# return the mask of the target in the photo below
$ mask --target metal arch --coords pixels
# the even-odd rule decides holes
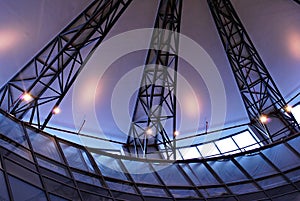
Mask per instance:
[[[53,109],[58,106],[74,82],[86,62],[93,51],[102,41],[112,27],[124,11],[133,0],[95,0],[76,18],[35,56],[10,80],[0,89],[0,107],[5,111],[20,119],[26,119],[31,124],[35,124],[39,129],[44,129],[47,124],[50,120],[53,114]],[[31,100],[23,102],[22,97],[26,93],[31,94]],[[42,114],[47,116],[43,118]]]
[[[176,90],[178,58],[179,35],[180,27],[182,4],[182,0],[161,0],[159,6],[151,41],[150,47],[147,56],[140,86],[137,97],[127,140],[127,151],[133,153],[138,157],[141,153],[143,157],[150,152],[149,150],[151,146],[154,152],[159,150],[158,142],[162,142],[168,159],[175,151],[174,145],[170,140],[171,135],[175,138],[174,133],[176,129]],[[146,133],[151,131],[151,133]]]
[[[242,24],[242,23],[229,0],[208,0],[209,7],[224,47],[225,51],[233,72],[245,106],[252,125],[251,127],[257,136],[262,139],[267,139],[270,143],[274,141],[279,140],[286,136],[299,132],[299,125],[291,113],[285,110],[287,105],[271,76],[250,39],[250,38]],[[267,123],[262,123],[260,120],[261,115],[266,115],[272,120]]]

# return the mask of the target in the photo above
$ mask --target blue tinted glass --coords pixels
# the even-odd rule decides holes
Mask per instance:
[[[9,176],[9,181],[14,199],[14,201],[23,201],[27,200],[42,201],[47,201],[45,194],[43,191],[16,178],[11,176]]]
[[[262,151],[265,156],[269,158],[275,166],[276,166],[282,171],[294,168],[294,167],[298,167],[300,163],[300,158],[298,157],[292,152],[283,144],[281,144],[268,149]]]
[[[159,184],[159,183],[156,177],[153,173],[153,170],[152,170],[147,162],[142,162],[126,160],[122,160],[123,163],[127,169],[131,176],[134,180],[135,182],[140,183]]]
[[[8,172],[18,177],[35,185],[40,187],[42,186],[41,184],[40,177],[35,173],[25,168],[24,168],[16,163],[13,162],[9,160],[5,160],[6,167]]]
[[[60,174],[67,176],[69,176],[68,171],[64,168],[56,164],[56,163],[45,160],[38,157],[37,156],[37,161],[40,166],[44,167],[53,171]]]
[[[257,187],[252,183],[248,183],[250,184],[240,184],[233,186],[231,186],[229,187],[231,191],[235,194],[243,194],[252,192],[256,192],[258,191]]]
[[[163,197],[167,197],[167,195],[165,191],[161,188],[151,188],[143,187],[139,187],[139,189],[144,196],[148,196]]]
[[[2,147],[4,147],[9,150],[20,156],[22,156],[22,157],[27,159],[31,161],[33,161],[32,156],[30,152],[24,148],[20,147],[20,146],[18,147],[13,144],[8,142],[1,139],[0,138],[0,143]]]
[[[293,139],[289,141],[288,140],[288,144],[290,144],[299,154],[300,152],[300,137],[297,137]]]
[[[51,201],[68,201],[68,200],[61,197],[50,194],[49,197]]]
[[[183,186],[187,186],[191,185],[186,180],[177,166],[177,164],[152,164],[154,168],[159,175],[162,179],[166,185]]]
[[[73,172],[73,175],[76,180],[87,183],[98,186],[103,186],[100,183],[99,179],[97,178],[82,174],[75,172]]]
[[[91,163],[88,158],[86,152],[83,150],[60,142],[61,147],[70,166],[76,168],[90,172],[94,172],[94,168],[93,168]]]
[[[275,176],[277,177],[273,177],[259,181],[258,182],[259,185],[264,189],[268,189],[273,188],[278,186],[282,186],[288,183],[286,181],[283,177],[279,176]]]
[[[114,182],[107,182],[107,184],[110,188],[114,190],[123,192],[132,193],[136,194],[136,192],[132,186],[126,184]]]
[[[18,143],[23,145],[24,146],[28,147],[28,144],[25,136],[24,131],[21,125],[20,124],[15,122],[8,118],[1,115],[0,120],[0,133],[4,135]]]
[[[128,180],[127,176],[124,173],[124,172],[120,166],[117,159],[114,159],[114,158],[101,155],[93,154],[93,156],[103,176],[120,179],[123,180]]]
[[[0,171],[0,185],[1,183],[0,188],[0,200],[3,201],[8,201],[10,200],[9,197],[6,184],[3,173],[4,172]]]
[[[238,157],[236,159],[241,165],[253,178],[257,178],[265,176],[274,174],[276,173],[275,169],[270,166],[259,154],[255,154],[257,155],[250,155],[246,156]]]
[[[185,198],[198,197],[197,193],[193,190],[179,190],[171,189],[170,191],[175,198]]]
[[[55,143],[53,138],[51,137],[49,137],[39,133],[37,133],[29,129],[27,129],[27,132],[29,136],[32,146],[34,151],[50,158],[57,161],[62,162],[61,156],[60,155],[58,151]]]
[[[219,184],[219,183],[206,167],[203,164],[199,163],[191,163],[189,164],[181,164],[181,166],[193,182],[194,184],[198,186],[203,185],[210,185]]]
[[[220,196],[221,195],[228,194],[228,193],[225,188],[219,187],[220,188],[215,188],[199,189],[199,190],[202,194],[203,195],[206,197]]]
[[[238,181],[247,180],[247,178],[234,164],[231,160],[222,160],[224,161],[219,161],[209,162],[209,163],[212,168],[224,182],[228,183],[229,182],[236,182]]]

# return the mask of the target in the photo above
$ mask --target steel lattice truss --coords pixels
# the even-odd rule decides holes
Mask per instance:
[[[229,0],[208,0],[209,6],[225,50],[238,86],[250,120],[252,123],[252,128],[257,135],[263,139],[268,139],[270,142],[278,140],[286,136],[297,132],[299,129],[297,122],[291,113],[285,110],[287,105],[281,94],[275,84],[262,60],[250,39],[238,16]],[[263,122],[261,118],[263,114],[271,120],[268,122]]]
[[[181,14],[182,6],[182,0],[161,0],[156,19],[150,46],[147,57],[134,111],[127,141],[128,146],[133,145],[131,152],[135,153],[136,155],[141,154],[144,156],[152,151],[158,150],[157,142],[162,142],[168,158],[171,156],[174,150],[174,145],[170,141],[170,136],[173,136],[176,129],[176,77],[178,61],[178,50]],[[149,150],[152,145],[152,150]]]
[[[26,65],[9,81],[0,89],[0,107],[4,110],[20,119],[25,119],[31,124],[35,124],[42,129],[46,126],[53,114],[53,109],[59,105],[81,70],[89,56],[93,51],[101,42],[123,12],[131,2],[133,0],[95,0],[75,19],[61,32]],[[23,101],[24,97],[27,93],[30,94],[29,100]]]

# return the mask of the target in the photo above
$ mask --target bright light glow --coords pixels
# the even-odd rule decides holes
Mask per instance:
[[[297,30],[292,30],[288,33],[287,38],[287,43],[289,51],[294,58],[299,59],[300,59],[300,32]]]
[[[146,130],[146,134],[149,135],[153,134],[153,132],[151,128],[149,128]]]
[[[196,97],[194,93],[192,92],[184,92],[186,93],[182,94],[182,100],[180,100],[181,105],[183,108],[183,115],[187,117],[188,118],[196,118],[200,116],[200,106],[199,102]]]
[[[0,53],[6,51],[11,48],[15,45],[18,44],[20,38],[19,34],[17,30],[9,30],[5,29],[7,30],[0,30]]]
[[[298,123],[300,124],[300,105],[298,105],[292,108],[292,111],[291,111],[295,118]]]
[[[200,158],[201,157],[199,152],[196,147],[192,147],[188,148],[184,148],[180,149],[180,153],[181,153],[184,159]]]
[[[257,144],[257,140],[256,136],[252,135],[251,134],[249,131],[246,131],[242,133],[234,136],[233,137],[234,140],[242,150],[249,150],[257,148],[261,145]],[[256,138],[256,140],[255,140],[254,138]]]
[[[290,113],[292,110],[293,109],[292,106],[288,105],[285,107],[285,111]]]
[[[58,107],[55,107],[52,111],[53,114],[59,114],[61,111],[62,110]]]
[[[261,115],[259,119],[261,123],[265,124],[268,123],[268,117],[265,115]]]
[[[30,94],[25,92],[21,97],[21,100],[24,101],[28,102],[32,100],[33,98]]]
[[[222,153],[228,153],[232,154],[233,153],[238,152],[238,148],[234,142],[231,138],[225,138],[225,139],[217,141],[216,144],[219,149],[221,152]]]
[[[179,131],[175,131],[174,134],[174,136],[178,136],[180,134]]]

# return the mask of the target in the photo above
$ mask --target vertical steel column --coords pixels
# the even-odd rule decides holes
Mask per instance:
[[[42,129],[46,126],[53,114],[53,109],[59,105],[79,74],[87,60],[94,50],[101,42],[118,19],[131,2],[133,0],[95,0],[75,19],[48,44],[27,64],[10,80],[0,89],[0,107],[5,111],[19,118],[27,121],[31,124],[35,124]]]
[[[284,137],[295,133],[299,131],[299,125],[291,113],[291,112],[286,109],[287,105],[284,99],[275,84],[262,60],[250,39],[231,3],[230,0],[208,0],[209,7],[217,28],[234,75],[238,86],[252,126],[251,127],[257,136],[268,143],[278,140]]]
[[[159,150],[157,143],[162,142],[164,146],[164,150],[168,159],[174,152],[174,144],[171,143],[170,138],[171,136],[175,137],[174,133],[176,129],[176,90],[177,74],[179,37],[181,16],[182,4],[182,0],[161,0],[156,18],[154,29],[150,45],[145,64],[143,75],[138,93],[128,137],[127,142],[127,151],[133,153],[137,156],[141,155],[144,157],[148,154]]]

